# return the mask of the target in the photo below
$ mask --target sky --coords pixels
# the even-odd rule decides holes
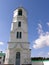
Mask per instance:
[[[4,51],[7,49],[9,38],[10,40],[10,33],[11,25],[13,18],[13,11],[17,8],[21,6],[25,8],[27,12],[28,16],[27,14],[28,18],[27,17],[28,21],[28,40],[30,43],[31,53],[31,57],[40,57],[38,56],[45,57],[49,57],[49,0],[0,0],[0,51],[6,52]]]

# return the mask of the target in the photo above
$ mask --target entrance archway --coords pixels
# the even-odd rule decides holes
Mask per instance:
[[[16,55],[16,65],[20,65],[20,52],[17,52]]]

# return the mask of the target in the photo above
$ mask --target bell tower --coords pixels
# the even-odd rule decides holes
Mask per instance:
[[[25,9],[21,7],[18,8],[14,11],[13,20],[11,24],[11,28],[10,37],[10,41],[8,42],[8,46],[6,54],[5,63],[6,64],[11,64],[18,65],[22,65],[25,64],[23,65],[30,64],[31,64],[31,56],[30,58],[31,55],[29,47],[28,36],[28,31],[27,26],[28,28],[27,24],[28,26],[27,21],[27,13]]]

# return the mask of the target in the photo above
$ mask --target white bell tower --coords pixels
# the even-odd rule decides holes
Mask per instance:
[[[24,8],[20,7],[18,8],[14,11],[13,20],[12,24],[11,25],[10,39],[10,41],[8,43],[8,48],[6,53],[5,64],[11,64],[18,65],[22,65],[25,64],[23,65],[30,64],[31,64],[31,55],[29,47],[28,36],[28,31],[27,26],[28,28],[27,24],[28,26],[27,21],[27,13]]]

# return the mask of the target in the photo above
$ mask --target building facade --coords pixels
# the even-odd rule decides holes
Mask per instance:
[[[3,64],[4,64],[5,58],[5,52],[4,54],[1,50],[0,52],[0,65]]]
[[[5,63],[6,64],[11,64],[18,65],[22,65],[25,64],[23,65],[30,64],[31,64],[31,50],[29,49],[30,43],[28,41],[28,30],[27,17],[27,13],[25,9],[21,7],[17,8],[14,12],[13,19],[11,26],[10,37],[10,41],[8,43],[8,47],[6,52]]]

